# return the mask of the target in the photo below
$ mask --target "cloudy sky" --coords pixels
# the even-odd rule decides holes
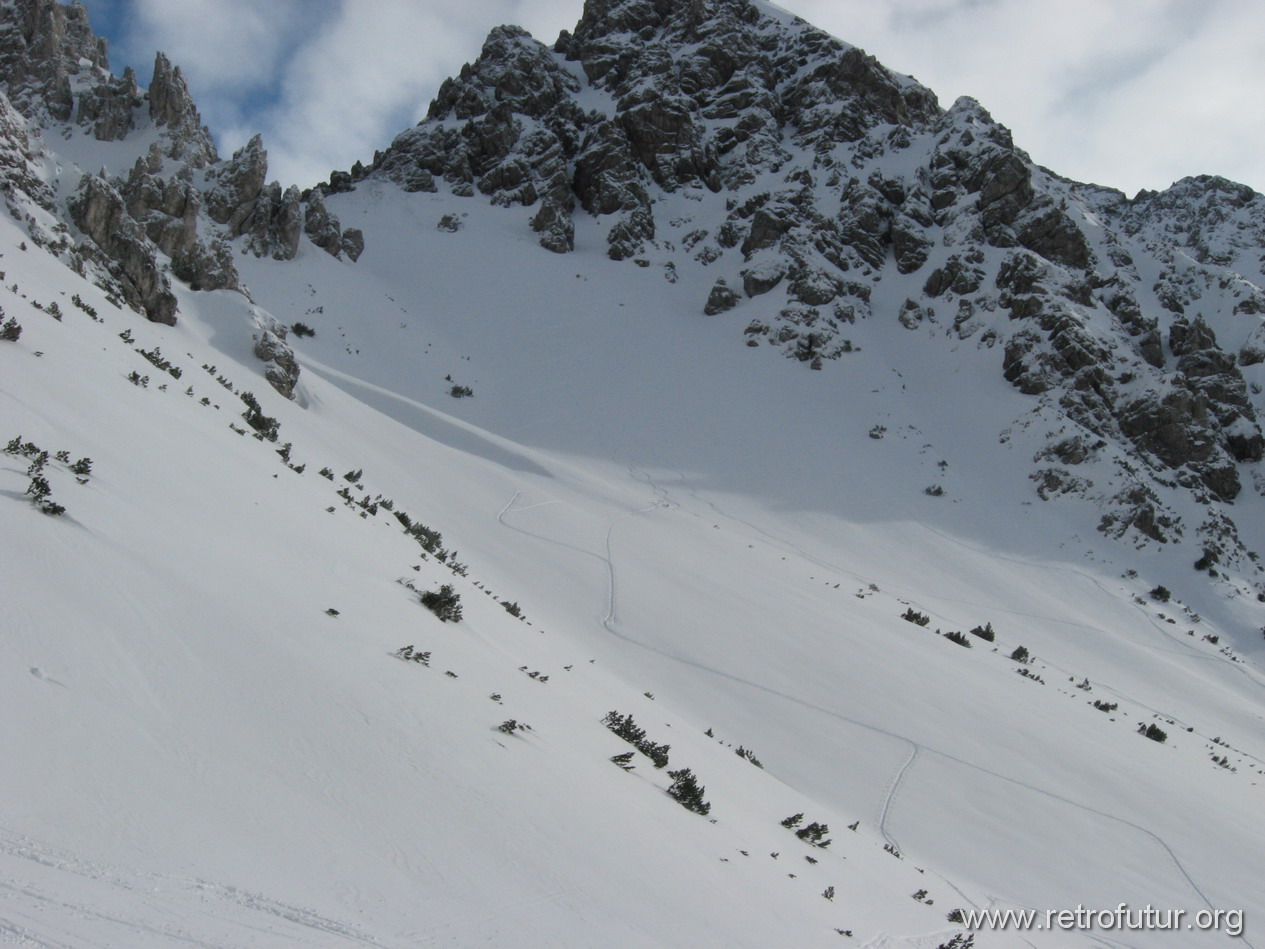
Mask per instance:
[[[784,0],[781,5],[932,88],[946,107],[959,95],[974,95],[1037,161],[1069,177],[1117,187],[1131,195],[1141,188],[1162,189],[1183,175],[1220,174],[1265,191],[1265,4],[1255,0]],[[489,28],[500,23],[518,23],[548,44],[580,17],[581,0],[110,0],[86,0],[95,29],[111,39],[111,64],[116,72],[131,64],[146,84],[155,50],[161,49],[184,70],[203,115],[224,154],[263,131],[274,177],[306,186],[371,155],[423,115],[441,80],[475,57]]]

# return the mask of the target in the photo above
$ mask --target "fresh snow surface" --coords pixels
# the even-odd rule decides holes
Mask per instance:
[[[1,703],[0,945],[61,947],[690,947],[939,946],[961,931],[945,914],[963,908],[1243,910],[1249,948],[1265,894],[1261,607],[1200,585],[1182,556],[1103,540],[1086,508],[1038,501],[1025,477],[1046,423],[997,374],[993,353],[877,320],[855,327],[857,351],[819,373],[742,344],[742,311],[708,319],[695,311],[713,275],[607,262],[600,232],[580,224],[574,255],[542,252],[519,211],[370,183],[329,203],[345,225],[364,228],[368,249],[354,266],[306,245],[293,263],[238,259],[258,308],[318,331],[294,342],[304,369],[293,404],[274,394],[251,353],[252,306],[241,294],[182,292],[179,325],[163,328],[110,305],[100,292],[0,220],[0,307],[24,326],[20,341],[0,343],[0,444],[15,436],[93,463],[86,485],[55,460],[46,471],[62,517],[41,515],[25,497],[28,459],[0,454],[0,699]],[[664,793],[672,779],[639,754],[627,773],[607,760],[631,748],[601,725],[610,710],[627,713],[705,786],[710,815],[689,813]],[[1224,932],[978,932],[978,946],[1223,946]],[[440,532],[466,576],[423,554],[389,510],[344,503],[341,487],[355,500],[380,498]],[[240,399],[215,378],[256,396],[281,429],[275,445],[250,436]],[[417,599],[447,582],[462,596],[464,620],[441,624]],[[812,849],[779,823],[795,812],[829,825],[832,846]],[[989,623],[998,639],[966,649],[936,635]],[[156,347],[183,372],[178,381],[137,354]],[[405,644],[431,653],[429,666],[392,655]],[[435,230],[442,213],[462,215],[459,233]],[[1163,745],[1136,733],[1153,722],[1169,734]],[[1145,594],[1162,582],[1178,599],[1160,604]],[[909,608],[930,616],[925,629],[899,618]],[[1022,668],[1008,657],[1021,644],[1035,657]]]

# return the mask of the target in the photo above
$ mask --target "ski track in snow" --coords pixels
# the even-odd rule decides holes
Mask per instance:
[[[10,866],[0,882],[11,917],[30,915],[29,924],[40,928],[35,931],[14,918],[0,918],[0,942],[9,943],[11,934],[19,945],[57,949],[89,945],[129,945],[130,937],[139,932],[158,939],[160,945],[196,946],[202,949],[237,949],[245,945],[275,945],[279,941],[302,945],[317,938],[323,946],[359,945],[383,948],[385,944],[347,924],[318,914],[314,911],[233,886],[209,881],[96,864],[4,828],[0,828],[0,857],[8,857],[19,866],[25,861],[98,887],[93,900],[71,900],[46,893],[38,884],[14,877]],[[193,932],[187,925],[178,927],[163,921],[176,906],[188,903],[209,919],[223,935]],[[63,943],[47,931],[51,918],[71,941]],[[76,931],[73,920],[89,921],[99,936]],[[246,931],[268,940],[260,942],[231,933]],[[247,910],[246,916],[226,916],[225,908]],[[108,894],[110,905],[121,908],[107,908],[101,894]]]
[[[1134,642],[1134,646],[1156,652],[1182,656],[1227,667],[1257,688],[1265,690],[1265,680],[1250,668],[1223,656],[1203,653],[1185,639],[1172,633],[1143,606],[1129,598],[1130,606],[1142,615],[1152,628],[1182,648],[1174,650],[1148,643]],[[862,583],[870,582],[869,578],[809,553],[793,543],[770,534],[758,525],[731,514],[709,499],[703,498],[691,487],[685,490],[694,500],[706,505],[718,516],[746,527],[777,548],[793,553],[810,563]],[[1086,581],[1110,599],[1120,600],[1119,594],[1111,591],[1096,577],[1066,564],[1039,564],[1017,557],[1002,555],[977,547],[919,521],[920,526],[939,537],[965,549],[1024,567],[1061,570]],[[1112,632],[1104,628],[1051,616],[996,607],[966,599],[935,595],[937,600],[999,612],[1028,619],[1065,626],[1088,633],[1108,635]],[[1113,686],[1098,683],[1095,687],[1185,728],[1188,723],[1180,715],[1151,705]],[[669,491],[644,471],[629,466],[634,479],[646,484],[667,504],[697,518],[672,499]],[[914,596],[892,593],[902,602],[927,610],[934,609]],[[1074,678],[1073,671],[1041,656],[1042,664]],[[1235,752],[1260,764],[1265,764],[1265,759],[1236,747]],[[1210,741],[1214,737],[1196,730],[1192,734]],[[683,485],[688,484],[684,472],[675,472]]]
[[[1153,831],[1137,823],[929,746],[897,732],[863,721],[701,662],[640,641],[617,629],[616,590],[617,572],[614,565],[613,534],[621,521],[668,504],[679,510],[679,506],[671,501],[670,493],[647,475],[641,481],[651,487],[658,501],[646,507],[626,512],[609,522],[604,555],[509,524],[505,519],[521,494],[517,492],[498,514],[497,521],[507,528],[542,541],[579,552],[605,564],[609,586],[608,597],[609,611],[600,623],[608,632],[631,645],[733,683],[757,690],[824,715],[900,742],[912,748],[910,756],[899,768],[879,807],[879,827],[886,841],[900,850],[887,825],[899,791],[921,752],[961,765],[978,773],[1034,793],[1136,831],[1153,841],[1163,852],[1180,877],[1209,910],[1215,910],[1213,903],[1165,840]],[[708,500],[713,510],[727,518],[750,527],[783,549],[791,550],[813,563],[839,572],[864,582],[865,578],[799,550],[795,545],[768,534],[756,526],[729,515]],[[1250,949],[1256,948],[1248,938],[1240,935],[1241,942]]]
[[[887,821],[890,810],[902,782],[915,762],[919,752],[919,744],[909,741],[912,746],[910,756],[900,768],[891,782],[882,802],[878,822],[879,829],[886,842],[899,853],[900,849],[898,841],[892,836],[887,827]]]

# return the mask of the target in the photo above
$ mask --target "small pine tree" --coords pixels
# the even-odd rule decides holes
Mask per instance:
[[[41,512],[52,516],[56,516],[64,513],[66,508],[51,499],[51,489],[47,480],[43,475],[43,469],[47,461],[47,452],[41,452],[35,459],[27,471],[31,478],[26,492],[31,498],[33,503]]]
[[[928,625],[930,621],[930,617],[928,615],[918,612],[911,607],[900,617],[908,622],[924,627]]]
[[[636,725],[631,715],[624,715],[616,711],[610,711],[602,722],[619,737],[633,745],[637,746],[645,742],[645,730]]]
[[[823,840],[829,832],[829,826],[815,821],[795,831],[796,836],[817,847],[825,848],[832,842],[828,839]]]
[[[17,341],[20,337],[22,332],[22,328],[14,318],[11,318],[0,326],[0,341]]]
[[[276,418],[265,416],[258,401],[251,392],[242,392],[239,397],[248,409],[241,416],[253,430],[263,439],[272,442],[277,441],[279,426],[279,422]]]
[[[51,494],[51,490],[48,480],[40,473],[36,473],[32,477],[25,493],[31,497],[34,503],[39,505]]]
[[[971,629],[970,633],[989,642],[995,641],[995,632],[989,621],[982,627],[978,626]]]
[[[1029,661],[1030,655],[1029,650],[1023,646],[1019,646],[1011,653],[1010,658],[1014,661],[1021,663],[1025,663]]]
[[[438,591],[424,591],[420,596],[421,603],[429,609],[443,622],[459,622],[462,617],[462,608],[460,604],[460,595],[455,592],[452,584],[443,584]]]
[[[669,761],[669,757],[670,745],[664,744],[660,744],[647,740],[639,744],[638,748],[644,754],[651,759],[656,769],[662,769],[666,767]]]
[[[1159,743],[1164,743],[1167,739],[1167,733],[1163,730],[1153,724],[1149,724],[1144,728],[1139,725],[1139,732],[1147,738],[1155,741]]]
[[[710,812],[710,804],[703,799],[705,788],[699,785],[696,778],[689,767],[675,771],[667,772],[673,781],[667,793],[687,809],[704,816]]]
[[[782,827],[789,829],[793,829],[799,825],[802,822],[804,815],[801,811],[784,819],[780,822]]]

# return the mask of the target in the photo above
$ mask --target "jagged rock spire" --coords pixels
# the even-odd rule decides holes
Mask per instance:
[[[169,143],[167,153],[170,157],[183,160],[197,169],[218,161],[218,155],[209,131],[202,123],[180,68],[173,65],[161,51],[155,57],[152,80],[148,92],[150,118],[156,126],[166,129]]]
[[[67,121],[74,110],[70,79],[86,68],[108,72],[107,42],[93,34],[89,26],[87,9],[79,2],[66,6],[51,0],[13,0],[10,13],[12,20],[8,29],[0,30],[0,72],[6,79],[13,102],[24,113],[39,112],[60,121]]]

